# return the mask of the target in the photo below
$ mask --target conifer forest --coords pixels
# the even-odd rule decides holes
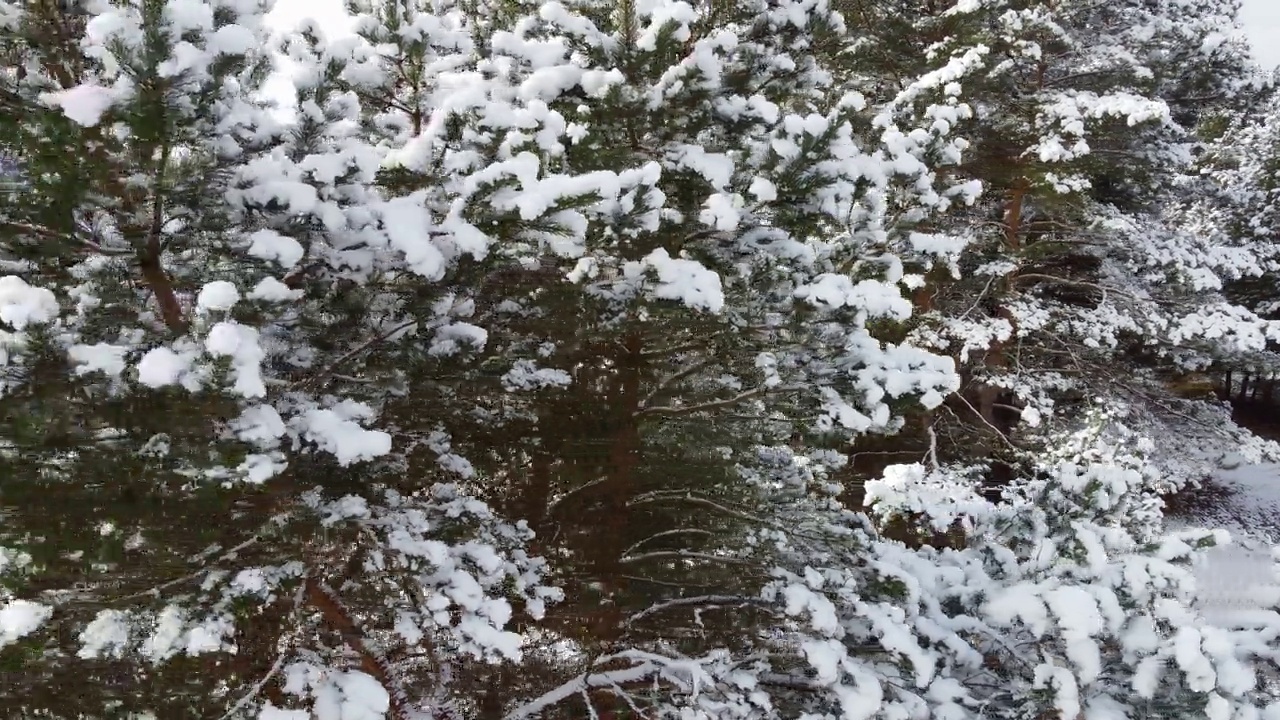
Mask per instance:
[[[283,29],[270,21],[272,0],[0,0],[0,720],[1280,720],[1280,74],[1256,61],[1241,32],[1240,0],[348,0],[349,30],[311,19]]]

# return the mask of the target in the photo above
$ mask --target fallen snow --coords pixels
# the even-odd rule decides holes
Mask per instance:
[[[572,377],[565,371],[555,368],[540,368],[531,360],[518,360],[511,369],[502,378],[503,387],[508,391],[525,390],[535,390],[550,387],[566,387],[572,383]]]
[[[99,612],[95,618],[82,631],[79,636],[82,646],[76,655],[83,659],[106,657],[120,657],[130,641],[130,625],[128,615],[121,610],[108,609]]]
[[[249,244],[248,253],[252,256],[263,260],[275,262],[286,269],[293,268],[305,257],[305,248],[296,240],[268,229],[263,229],[254,232],[248,236]]]
[[[339,407],[331,409],[313,408],[295,417],[292,422],[298,433],[318,445],[320,449],[333,454],[341,466],[348,466],[354,463],[373,459],[390,453],[392,443],[391,436],[383,431],[365,429],[358,424],[359,415],[350,412],[350,408]]]
[[[284,302],[300,298],[304,293],[300,290],[293,289],[276,278],[267,276],[262,279],[249,294],[250,300],[258,300],[266,302]]]
[[[844,275],[828,273],[818,276],[812,283],[802,286],[795,291],[796,297],[818,305],[825,305],[835,308],[847,307],[866,312],[869,317],[881,317],[904,321],[912,312],[911,304],[894,284],[872,279],[864,279],[854,283],[852,279]]]
[[[654,299],[678,301],[692,308],[718,313],[723,309],[725,299],[719,275],[696,261],[671,257],[665,249],[658,248],[639,262],[627,262],[623,269],[624,276],[637,280],[647,271],[653,271],[657,277],[657,282],[648,292]]]
[[[1237,542],[1208,549],[1197,561],[1193,571],[1197,589],[1197,604],[1205,619],[1219,627],[1263,627],[1274,624],[1278,620],[1276,608],[1280,605],[1280,577],[1272,550],[1246,538],[1240,538]]]
[[[262,397],[266,395],[265,381],[262,375],[261,363],[265,358],[265,353],[259,344],[259,332],[251,327],[230,321],[224,321],[213,326],[205,340],[206,351],[212,356],[230,358],[235,392],[246,398]]]
[[[79,376],[96,372],[100,372],[112,377],[118,377],[123,373],[127,366],[125,358],[128,348],[107,343],[99,343],[92,345],[74,345],[67,349],[69,358],[76,365],[74,373]]]
[[[1225,529],[1237,536],[1246,536],[1269,544],[1280,543],[1280,464],[1241,465],[1228,469],[1221,469],[1214,476],[1215,484],[1225,492],[1220,497],[1215,495],[1213,503],[1200,503],[1194,510],[1194,522],[1199,525]]]
[[[1221,626],[1253,626],[1276,622],[1276,609],[1280,604],[1280,576],[1272,547],[1280,538],[1280,464],[1258,464],[1219,470],[1215,477],[1216,483],[1226,492],[1211,503],[1201,503],[1191,523],[1228,530],[1232,536],[1232,543],[1211,548],[1198,559],[1194,568],[1199,609],[1208,621]]]
[[[294,710],[277,708],[268,701],[262,709],[257,720],[311,720],[311,712],[304,710]]]
[[[390,697],[386,689],[374,678],[360,671],[333,673],[328,682],[316,688],[313,712],[317,720],[383,720],[390,708]]]

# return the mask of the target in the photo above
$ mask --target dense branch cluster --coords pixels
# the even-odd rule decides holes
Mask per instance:
[[[1236,425],[1225,399],[1271,402],[1280,338],[1280,99],[1240,39],[1233,0],[350,0],[350,27],[272,27],[268,0],[0,0],[0,704],[20,718],[385,719],[973,720],[1280,719],[1280,593],[1263,579],[1247,611],[1206,613],[1193,568],[1229,534],[1170,522],[1162,497],[1206,480],[1219,464],[1280,460],[1280,447]],[[272,71],[288,73],[291,97],[272,96]]]

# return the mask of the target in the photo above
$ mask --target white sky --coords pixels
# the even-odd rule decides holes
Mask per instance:
[[[1273,67],[1280,65],[1280,0],[1243,0],[1242,20],[1246,31],[1252,43],[1256,57],[1264,66]],[[296,2],[299,0],[281,0],[285,2]]]

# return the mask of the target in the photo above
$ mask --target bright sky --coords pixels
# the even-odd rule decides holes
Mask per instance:
[[[1252,43],[1257,59],[1265,66],[1274,67],[1280,64],[1280,0],[1243,0],[1242,20],[1246,31]]]

